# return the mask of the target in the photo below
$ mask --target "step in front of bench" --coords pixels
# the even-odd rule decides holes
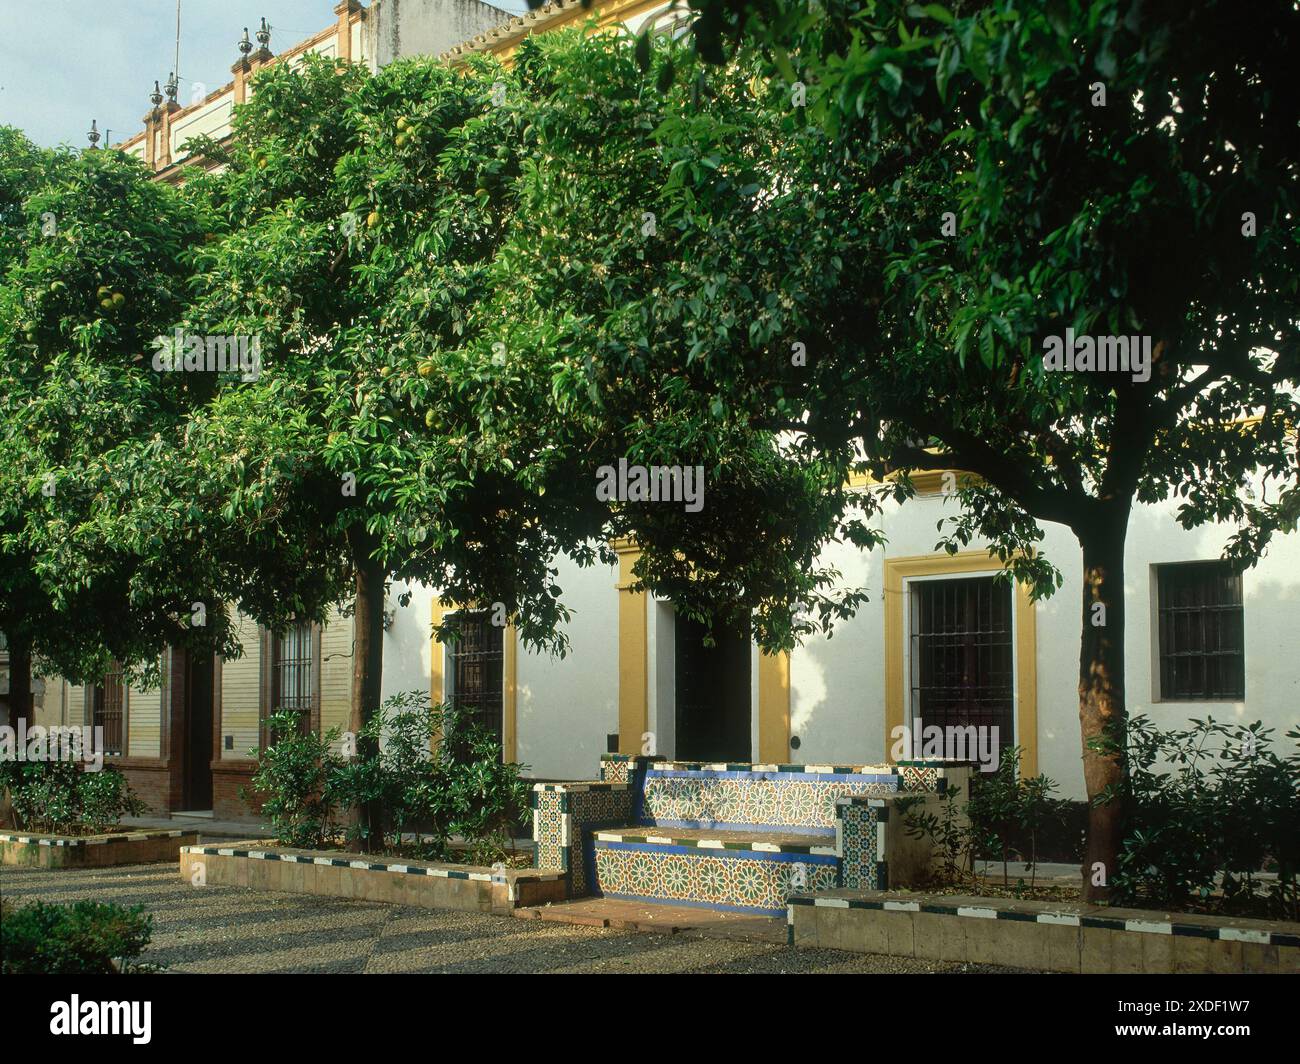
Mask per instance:
[[[781,915],[791,894],[831,889],[837,885],[838,863],[833,842],[794,832],[771,831],[759,832],[669,828],[642,825],[593,831],[592,842],[593,881],[597,892],[607,897],[714,908],[719,910],[769,915]]]

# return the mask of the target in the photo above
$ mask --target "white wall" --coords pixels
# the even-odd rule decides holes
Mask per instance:
[[[1300,536],[1279,537],[1258,566],[1244,574],[1246,697],[1241,703],[1157,703],[1152,698],[1153,671],[1151,566],[1157,563],[1218,558],[1227,536],[1222,528],[1183,531],[1175,522],[1173,504],[1135,508],[1126,557],[1128,699],[1130,712],[1148,714],[1163,728],[1180,727],[1196,716],[1263,722],[1281,734],[1300,723]],[[936,521],[956,512],[956,500],[934,495],[887,507],[879,520],[888,537],[885,547],[866,554],[847,544],[831,546],[821,560],[839,569],[845,586],[866,586],[871,599],[855,617],[836,626],[832,637],[811,640],[791,656],[791,733],[802,741],[789,755],[792,762],[877,763],[885,760],[883,563],[886,558],[931,554],[938,539]],[[517,672],[517,756],[537,778],[594,779],[607,734],[618,731],[618,601],[614,568],[582,569],[562,559],[560,582],[574,617],[567,629],[572,647],[564,660],[520,651]],[[1062,796],[1080,798],[1084,795],[1077,702],[1081,561],[1077,540],[1064,526],[1047,525],[1042,550],[1064,574],[1063,588],[1037,605],[1038,749],[1040,771],[1058,781]],[[431,593],[421,587],[385,638],[384,694],[429,686]],[[672,606],[649,602],[650,725],[661,753],[672,753]]]
[[[565,658],[530,652],[519,646],[516,670],[516,760],[529,766],[527,774],[534,778],[593,779],[599,776],[599,757],[606,748],[606,735],[618,731],[618,611],[615,567],[582,568],[564,557],[556,561],[565,603],[574,616],[564,629],[571,643]],[[432,654],[444,652],[432,639],[433,590],[424,585],[396,583],[389,592],[388,608],[395,610],[395,619],[384,639],[384,667],[382,691],[385,698],[402,691],[430,689]],[[400,593],[412,589],[411,603],[403,608],[398,603]]]
[[[571,644],[565,659],[520,651],[517,669],[517,760],[530,766],[529,775],[539,778],[598,779],[600,754],[606,750],[606,736],[618,731],[618,608],[615,567],[595,566],[584,569],[564,558],[558,560],[559,584],[564,590],[563,600],[574,615],[565,629]]]
[[[1153,681],[1157,667],[1153,638],[1152,566],[1158,563],[1218,559],[1228,536],[1225,528],[1211,527],[1186,531],[1176,524],[1174,504],[1136,507],[1126,547],[1127,689],[1129,712],[1149,715],[1162,728],[1183,727],[1195,716],[1246,722],[1261,720],[1281,734],[1300,723],[1300,536],[1279,537],[1259,565],[1243,576],[1245,639],[1246,697],[1243,702],[1154,702]],[[837,626],[831,639],[817,639],[796,650],[791,661],[791,732],[804,740],[792,760],[879,761],[884,757],[884,663],[882,574],[884,558],[931,554],[938,539],[936,521],[956,512],[956,501],[935,495],[887,507],[881,521],[889,539],[883,548],[855,559],[853,548],[836,547],[824,555],[844,573],[846,587],[866,585],[872,599],[854,618]],[[1057,781],[1064,797],[1083,798],[1077,686],[1081,622],[1081,557],[1075,536],[1064,526],[1048,524],[1042,550],[1064,574],[1063,588],[1037,605],[1038,746],[1039,770]]]
[[[395,580],[388,593],[385,609],[394,611],[394,621],[383,638],[383,670],[381,695],[384,700],[398,693],[415,690],[430,692],[432,653],[432,590],[425,585]],[[408,606],[400,606],[400,595],[409,591],[412,596]]]
[[[800,740],[799,748],[790,750],[789,759],[796,763],[879,763],[885,760],[883,721],[884,690],[883,653],[883,557],[879,551],[868,554],[849,544],[834,544],[824,552],[818,563],[839,569],[844,587],[867,587],[869,600],[852,619],[837,626],[830,637],[813,640],[792,652],[790,664],[790,734]]]

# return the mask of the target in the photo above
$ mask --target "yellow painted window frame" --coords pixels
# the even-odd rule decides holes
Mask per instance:
[[[904,606],[907,580],[917,577],[959,576],[1000,572],[1000,563],[983,551],[970,551],[951,555],[927,555],[887,558],[884,562],[885,718],[884,724],[885,748],[888,758],[894,744],[893,731],[905,723],[906,689],[904,674],[905,654]],[[1014,596],[1015,640],[1015,714],[1018,742],[1022,749],[1020,768],[1022,776],[1035,776],[1038,770],[1036,603],[1031,599],[1027,585],[1017,582]]]
[[[518,639],[515,624],[509,622],[503,635],[503,716],[502,737],[503,759],[507,764],[517,761],[517,681]],[[438,641],[436,634],[431,636],[430,699],[435,706],[445,701],[445,644]],[[472,608],[435,598],[432,604],[432,623],[435,628],[441,625],[445,616],[458,610]]]

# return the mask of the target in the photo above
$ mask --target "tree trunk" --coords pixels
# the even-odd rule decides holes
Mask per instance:
[[[1126,772],[1123,754],[1126,722],[1124,641],[1125,637],[1124,562],[1128,508],[1119,515],[1108,512],[1105,519],[1077,530],[1083,551],[1083,621],[1080,658],[1079,695],[1084,774],[1089,806],[1087,839],[1083,869],[1083,894],[1086,901],[1103,902],[1109,898],[1109,883],[1116,870],[1126,811],[1123,790]],[[1091,750],[1089,742],[1109,738],[1120,744],[1119,751],[1108,753]],[[1111,786],[1120,793],[1105,804],[1097,804],[1098,797]]]
[[[17,732],[20,719],[26,719],[28,729],[34,722],[34,705],[32,681],[32,660],[30,639],[23,635],[11,635],[7,633],[9,644],[9,691],[8,696],[10,724]]]
[[[384,565],[370,557],[378,542],[357,525],[349,533],[355,571],[354,635],[350,730],[359,737],[363,727],[379,715],[382,684],[383,616],[386,571]],[[377,800],[366,803],[360,811],[361,820],[366,830],[364,846],[367,853],[383,846],[383,805]],[[358,753],[364,757],[378,756],[378,740],[358,738]]]

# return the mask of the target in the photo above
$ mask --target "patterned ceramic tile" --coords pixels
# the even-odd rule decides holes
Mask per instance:
[[[579,792],[569,796],[571,823],[571,889],[573,896],[583,896],[590,892],[588,880],[590,865],[590,830],[600,827],[622,826],[632,822],[634,794],[629,788],[615,790]]]
[[[878,800],[904,789],[941,789],[947,769],[928,763],[893,766],[801,766],[699,765],[606,754],[600,763],[603,782],[537,785],[534,799],[538,865],[567,869],[572,897],[592,892],[765,912],[780,912],[789,892],[822,890],[841,885],[862,889],[885,889],[884,832],[888,830],[887,811]],[[757,849],[718,848],[671,842],[671,829],[683,827],[755,832]],[[801,853],[762,841],[762,833],[831,838],[821,850]],[[593,841],[594,830],[627,828],[640,823],[644,841],[650,827],[663,828],[663,839],[635,842],[635,832]]]
[[[762,826],[827,834],[835,832],[835,800],[848,796],[880,796],[896,792],[899,778],[891,774],[827,774],[821,777],[803,773],[736,773],[699,770],[688,773],[652,769],[646,774],[641,811],[642,823],[682,826],[749,828]]]
[[[593,828],[626,825],[633,822],[636,793],[624,783],[602,783],[558,784],[536,785],[534,792],[534,838],[536,842],[535,861],[536,867],[558,867],[568,871],[570,895],[576,897],[588,894],[590,833]]]
[[[671,846],[644,846],[596,841],[595,848],[595,867],[598,889],[603,895],[641,898],[774,914],[784,913],[788,897],[796,892],[825,890],[835,888],[837,863],[834,858],[767,854],[750,851],[711,852]]]
[[[903,790],[914,791],[934,792],[939,790],[940,776],[940,770],[936,767],[927,767],[911,765],[904,765],[899,767]]]
[[[625,783],[629,782],[630,762],[626,757],[615,758],[603,756],[601,764],[601,779],[608,782],[620,782]]]
[[[878,890],[887,888],[885,867],[883,859],[883,832],[888,829],[886,809],[859,802],[844,802],[839,808],[840,818],[839,844],[842,856],[841,871],[842,885],[848,888]]]

